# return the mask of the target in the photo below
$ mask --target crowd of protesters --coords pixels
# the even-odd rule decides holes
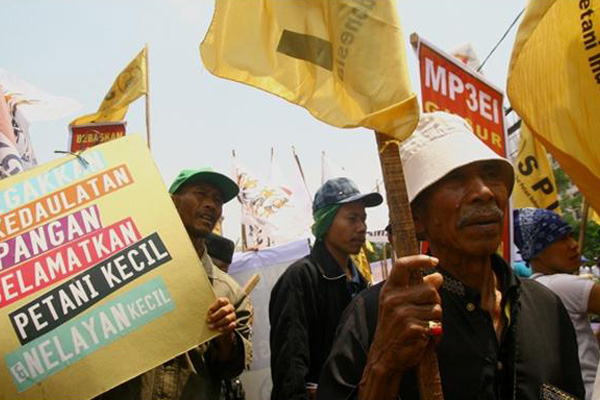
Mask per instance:
[[[272,400],[313,399],[420,399],[417,366],[432,343],[438,358],[442,392],[445,399],[592,399],[600,351],[587,314],[600,312],[600,285],[574,274],[582,262],[570,226],[552,211],[536,209],[514,210],[514,239],[521,256],[533,273],[529,278],[519,277],[497,252],[502,239],[505,217],[514,182],[512,163],[494,153],[475,137],[468,123],[457,116],[438,112],[422,115],[416,131],[400,147],[410,205],[418,239],[428,241],[428,253],[398,258],[386,280],[374,286],[360,273],[350,256],[358,253],[366,240],[366,208],[378,206],[384,201],[379,193],[361,193],[352,180],[340,177],[323,183],[313,200],[314,240],[310,254],[289,265],[272,289],[269,303]],[[223,204],[236,197],[240,188],[224,175],[206,168],[182,171],[168,190],[217,296],[205,321],[221,335],[97,397],[101,399],[208,399],[239,400],[245,398],[239,376],[251,363],[252,306],[248,296],[227,273],[234,249],[233,242],[212,233],[221,216]]]

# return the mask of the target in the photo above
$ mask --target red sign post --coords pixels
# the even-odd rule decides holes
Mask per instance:
[[[126,121],[120,122],[95,123],[80,125],[70,125],[69,127],[71,132],[69,141],[70,145],[70,151],[74,153],[80,151],[81,151],[98,144],[107,142],[111,140],[125,136],[126,132]]]
[[[453,57],[437,49],[414,34],[411,40],[416,49],[419,60],[420,68],[422,103],[425,112],[445,111],[461,116],[471,125],[476,136],[495,152],[503,157],[508,157],[508,153],[504,117],[502,106],[503,102],[503,92],[488,82],[479,74],[469,69]],[[511,212],[507,212],[505,216],[505,229],[500,249],[504,258],[510,262],[512,237]]]

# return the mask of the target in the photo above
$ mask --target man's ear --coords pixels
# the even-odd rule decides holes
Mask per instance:
[[[427,240],[424,238],[425,234],[425,226],[423,222],[421,217],[417,214],[413,212],[413,217],[417,239],[421,241]]]
[[[427,240],[426,237],[426,228],[425,219],[423,213],[423,207],[416,203],[412,209],[412,213],[416,236],[419,241],[423,241]]]
[[[170,194],[171,198],[174,203],[175,207],[178,208],[179,202],[179,197],[174,194]]]

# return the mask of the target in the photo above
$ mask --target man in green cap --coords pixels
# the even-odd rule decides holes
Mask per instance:
[[[350,255],[358,254],[365,241],[366,231],[366,217],[365,208],[380,205],[384,199],[377,193],[361,194],[355,184],[347,178],[335,178],[327,181],[316,193],[313,203],[314,224],[312,228],[316,241],[310,254],[291,265],[279,279],[272,291],[269,305],[271,360],[271,371],[273,383],[271,400],[309,399],[314,397],[322,366],[330,351],[338,321],[345,307],[357,293],[366,288],[368,284],[351,261]]]
[[[250,365],[252,354],[252,346],[250,341],[252,312],[249,300],[235,280],[215,266],[207,252],[204,240],[212,231],[221,217],[223,204],[235,198],[239,191],[237,184],[226,176],[207,168],[198,170],[182,170],[169,189],[175,205],[217,296],[215,303],[210,308],[206,320],[209,327],[221,333],[218,337],[131,380],[98,397],[99,400],[220,400],[222,380],[234,378]]]

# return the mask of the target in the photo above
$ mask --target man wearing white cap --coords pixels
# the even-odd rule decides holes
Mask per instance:
[[[400,147],[408,193],[418,237],[429,242],[432,257],[423,255],[400,258],[387,281],[358,295],[345,311],[330,355],[322,371],[318,394],[318,399],[419,399],[415,367],[420,362],[425,347],[435,339],[444,399],[560,399],[583,398],[584,392],[579,367],[575,334],[564,306],[554,294],[535,281],[520,281],[496,251],[501,241],[504,217],[514,180],[512,165],[485,146],[473,133],[469,125],[459,117],[442,112],[423,115],[415,133]],[[409,286],[409,275],[433,269],[421,285]]]

